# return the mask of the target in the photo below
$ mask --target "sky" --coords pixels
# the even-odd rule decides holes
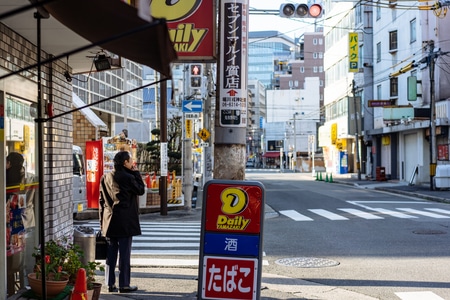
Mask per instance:
[[[313,27],[311,25],[312,19],[290,19],[279,17],[281,16],[271,14],[261,15],[252,14],[252,9],[263,10],[279,10],[281,3],[302,3],[307,1],[297,1],[297,2],[282,0],[249,0],[250,11],[249,24],[249,31],[255,31],[276,30],[292,38],[300,36],[305,31],[309,32],[313,31]]]

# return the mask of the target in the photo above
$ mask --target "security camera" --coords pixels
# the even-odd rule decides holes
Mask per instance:
[[[68,82],[72,82],[72,78],[69,72],[67,71],[65,71],[64,74],[65,77]]]

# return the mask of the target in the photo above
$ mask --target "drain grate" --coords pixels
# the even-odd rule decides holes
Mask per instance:
[[[412,232],[415,234],[431,235],[438,234],[446,234],[446,232],[445,231],[437,230],[431,230],[423,229],[421,230],[416,230]]]
[[[279,265],[285,266],[289,266],[303,268],[312,268],[331,267],[339,265],[339,262],[331,260],[319,258],[309,257],[298,257],[296,258],[285,258],[276,260],[275,263]]]

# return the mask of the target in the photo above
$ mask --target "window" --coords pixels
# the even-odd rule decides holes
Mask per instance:
[[[317,45],[318,44],[318,40],[319,39],[315,38],[313,40],[313,45]]]
[[[397,31],[393,31],[389,32],[389,50],[392,51],[396,51],[398,46],[397,43]]]
[[[316,59],[318,58],[318,53],[316,52],[313,53],[313,58]]]
[[[318,55],[319,55],[319,59],[322,59],[323,57],[323,52],[319,52]]]
[[[301,67],[300,68],[300,73],[304,73],[305,71],[303,66]]]
[[[398,77],[392,77],[394,78],[390,78],[390,97],[397,97],[398,95]]]
[[[322,73],[323,71],[323,66],[319,66],[319,73]]]
[[[378,0],[376,3],[376,20],[379,20],[381,17],[381,11],[380,0]]]
[[[414,19],[410,21],[410,43],[412,43],[416,41],[416,19]]]
[[[316,73],[318,72],[318,67],[316,66],[313,67],[313,72]]]
[[[377,88],[377,99],[380,100],[382,99],[382,90],[381,85],[377,85],[376,90]]]
[[[376,49],[376,54],[377,62],[380,62],[381,60],[381,42],[379,42],[378,44],[377,42]]]

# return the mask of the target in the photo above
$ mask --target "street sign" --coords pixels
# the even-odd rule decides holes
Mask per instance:
[[[207,142],[202,142],[198,145],[201,147],[209,147],[209,143]]]
[[[204,128],[199,131],[197,135],[204,141],[206,141],[210,136],[210,132],[206,129]]]
[[[183,100],[183,112],[202,112],[202,101],[200,100]]]
[[[243,181],[211,180],[206,183],[204,188],[206,199],[203,206],[200,254],[200,261],[202,265],[199,269],[199,299],[220,299],[224,300],[243,299],[253,300],[260,299],[262,259],[262,237],[264,217],[263,211],[264,207],[264,187],[260,182]]]
[[[185,113],[185,119],[199,119],[199,115],[200,117],[199,113]]]

